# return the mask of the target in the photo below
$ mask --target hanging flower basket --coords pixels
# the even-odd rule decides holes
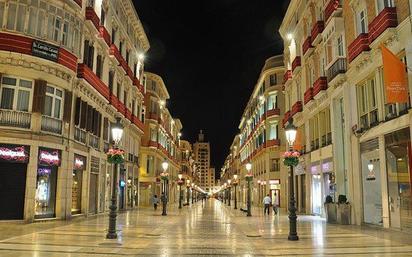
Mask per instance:
[[[283,159],[283,164],[286,166],[297,166],[299,162],[299,159],[300,153],[296,151],[288,151],[283,154],[284,161]]]
[[[124,155],[124,151],[120,149],[115,149],[111,148],[107,153],[108,158],[107,159],[109,163],[114,164],[119,164],[123,163],[125,158]]]
[[[160,173],[160,176],[161,180],[168,180],[169,178],[169,173],[165,172],[161,172],[163,173]]]
[[[251,173],[247,173],[245,176],[245,180],[249,182],[253,180],[253,174]]]

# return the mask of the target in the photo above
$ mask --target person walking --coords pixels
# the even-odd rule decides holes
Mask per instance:
[[[271,199],[268,193],[264,198],[263,200],[264,208],[264,213],[265,215],[267,211],[268,216],[270,213],[270,209]]]
[[[155,212],[157,209],[157,205],[158,207],[159,200],[157,196],[158,195],[154,195],[153,200],[152,198],[152,202],[154,207]]]

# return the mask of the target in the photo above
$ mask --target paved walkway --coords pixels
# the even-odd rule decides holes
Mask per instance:
[[[105,240],[108,219],[106,214],[86,219],[27,224],[0,223],[0,257],[22,256],[27,257],[58,256],[71,257],[108,256],[112,257],[121,256],[412,256],[412,235],[355,226],[328,225],[319,218],[307,216],[299,216],[298,229],[300,240],[293,242],[287,241],[288,221],[284,213],[278,216],[264,216],[258,208],[250,218],[240,211],[231,209],[216,200],[210,200],[204,205],[200,202],[180,210],[173,207],[168,216],[161,216],[160,208],[155,214],[151,209],[141,209],[120,214],[118,221],[119,240]]]

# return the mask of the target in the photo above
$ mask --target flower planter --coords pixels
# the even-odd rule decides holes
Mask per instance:
[[[351,205],[349,204],[338,204],[337,207],[337,221],[339,224],[346,225],[350,225],[351,213]]]
[[[329,223],[337,223],[337,204],[333,203],[325,203],[325,209],[327,221]]]

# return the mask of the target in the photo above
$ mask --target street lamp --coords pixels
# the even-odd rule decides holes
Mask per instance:
[[[167,214],[167,201],[168,201],[167,197],[168,179],[168,173],[166,172],[169,166],[169,162],[168,164],[167,160],[164,160],[162,164],[163,172],[161,175],[161,177],[163,181],[162,199],[162,216],[166,216]]]
[[[183,208],[182,207],[183,196],[182,185],[184,184],[184,180],[182,180],[183,175],[182,174],[178,174],[178,179],[179,177],[178,181],[179,189],[179,209]]]
[[[247,203],[247,216],[252,216],[251,213],[251,181],[253,180],[253,176],[250,172],[252,168],[252,164],[251,163],[247,163],[246,166],[247,174],[245,178],[247,181],[248,188]]]
[[[113,170],[112,191],[111,204],[109,208],[110,209],[109,218],[109,227],[106,236],[107,239],[116,239],[117,237],[116,225],[117,213],[117,192],[118,186],[117,182],[118,178],[118,163],[115,162],[113,166]],[[118,145],[121,140],[123,133],[123,127],[121,123],[121,118],[116,118],[116,123],[112,125],[111,131],[112,133],[112,138],[114,142],[114,148],[118,148]]]
[[[231,206],[231,181],[232,180],[228,179],[228,206]]]
[[[289,231],[288,240],[294,241],[299,240],[299,238],[297,234],[297,223],[296,225],[297,219],[294,194],[294,180],[293,167],[294,166],[290,165],[289,184],[289,198],[290,196],[289,205]],[[285,128],[286,139],[287,139],[290,149],[292,150],[296,137],[297,133],[297,129],[293,124],[293,119],[289,118],[287,126]]]
[[[189,191],[190,185],[190,181],[188,178],[186,181],[187,194],[186,192],[187,196],[186,194],[186,205],[189,205],[190,192]]]
[[[234,205],[235,203],[234,209],[237,209],[237,194],[236,190],[238,183],[238,179],[237,181],[238,175],[236,174],[235,173],[233,177],[234,179],[233,183],[234,187]]]
[[[227,184],[225,181],[224,186],[224,202],[226,205],[227,197]]]

